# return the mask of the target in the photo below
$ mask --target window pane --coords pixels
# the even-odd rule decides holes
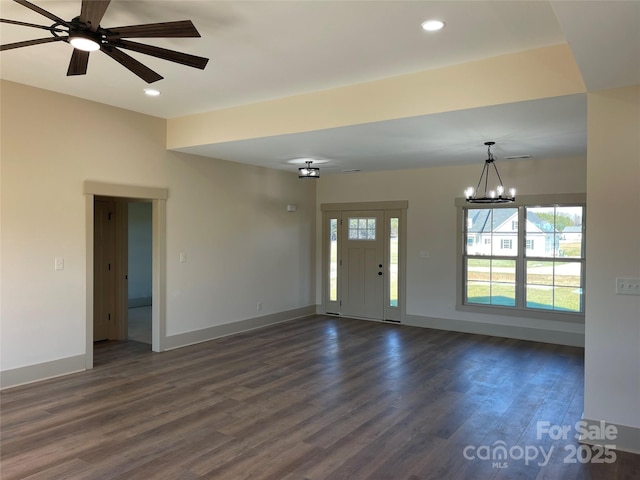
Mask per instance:
[[[556,286],[554,289],[554,310],[564,311],[579,312],[581,311],[581,299],[582,291],[580,288],[568,287],[560,287]]]
[[[553,286],[533,285],[527,285],[526,290],[526,306],[530,308],[545,309],[553,310]]]
[[[490,304],[490,282],[478,282],[469,281],[467,284],[467,303],[486,304]]]
[[[329,250],[330,248],[329,257],[329,301],[337,301],[337,265],[338,267],[337,250],[338,245],[337,238],[338,219],[330,219],[330,236],[329,243],[330,241]]]
[[[534,261],[526,261],[526,284],[545,285],[554,285],[554,262]]]
[[[566,262],[552,261],[548,262],[532,261],[527,261],[526,284],[526,306],[530,308],[546,309],[562,311],[582,312],[582,290],[580,286],[581,282],[582,266],[580,262]]]
[[[474,280],[489,281],[491,277],[490,275],[491,267],[491,260],[477,259],[467,259],[467,280]]]
[[[516,263],[515,260],[491,260],[491,281],[496,282],[512,283],[515,284]]]
[[[515,306],[515,260],[488,260],[474,258],[476,259],[467,259],[467,301],[470,303],[488,304],[506,306]]]
[[[389,265],[389,305],[393,307],[398,307],[398,244],[399,234],[398,229],[399,219],[395,217],[390,219],[390,227],[389,250],[390,254]]]
[[[555,262],[554,271],[554,284],[557,286],[563,286],[580,287],[581,271],[581,264],[577,262]]]
[[[491,304],[494,305],[511,306],[515,306],[515,284],[495,282],[491,282]]]
[[[508,256],[517,256],[518,252],[518,208],[496,208],[492,210],[491,232],[492,236],[492,248],[491,252],[493,255]]]
[[[348,223],[349,227],[348,236],[349,240],[376,240],[376,218],[349,218]]]
[[[559,252],[559,256],[564,257],[583,258],[582,243],[584,233],[583,228],[583,207],[556,207],[556,228],[560,231]]]
[[[555,222],[555,207],[528,207],[526,210],[526,242],[532,243],[534,249],[526,249],[525,253],[527,256],[546,257],[553,257],[557,256],[558,250],[559,235],[556,235]]]
[[[468,209],[466,212],[466,224],[467,228],[466,245],[466,252],[470,255],[491,255],[491,233],[492,209]]]

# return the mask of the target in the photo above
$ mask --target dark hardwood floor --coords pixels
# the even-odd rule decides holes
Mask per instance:
[[[202,479],[236,480],[389,479],[640,479],[640,456],[616,451],[614,463],[571,463],[571,449],[581,449],[582,457],[598,453],[577,443],[572,434],[567,440],[552,441],[546,435],[537,439],[537,421],[556,425],[575,425],[583,410],[583,349],[506,339],[319,316],[265,328],[159,354],[149,352],[149,345],[131,341],[95,345],[95,369],[1,392],[1,479]],[[481,459],[502,447],[509,449],[503,461]],[[525,451],[531,458],[535,450],[537,459],[517,458]],[[541,451],[553,453],[545,465]]]

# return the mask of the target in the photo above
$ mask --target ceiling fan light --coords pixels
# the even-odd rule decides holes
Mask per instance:
[[[75,32],[69,34],[69,43],[76,49],[89,52],[99,50],[101,45],[95,40],[89,36],[84,34],[80,32]]]

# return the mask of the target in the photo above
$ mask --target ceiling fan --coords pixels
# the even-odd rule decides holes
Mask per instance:
[[[14,0],[15,2],[48,18],[54,22],[51,26],[40,25],[1,18],[0,22],[46,30],[53,36],[37,39],[0,45],[0,51],[59,41],[70,43],[74,48],[66,76],[86,74],[90,51],[100,50],[148,83],[152,83],[159,80],[163,77],[121,50],[126,49],[195,68],[204,69],[209,59],[167,49],[131,41],[125,38],[155,38],[200,37],[199,33],[190,20],[104,28],[100,24],[111,0],[82,0],[80,15],[69,21],[64,20],[53,14],[26,0]]]

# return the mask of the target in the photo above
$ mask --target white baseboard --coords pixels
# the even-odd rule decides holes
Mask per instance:
[[[459,332],[494,336],[570,346],[584,347],[584,333],[569,332],[505,325],[489,323],[476,322],[461,320],[445,319],[412,315],[406,315],[402,322],[406,325],[414,326]]]
[[[315,314],[315,305],[253,318],[168,337],[165,339],[166,350],[173,349],[214,339],[303,317]],[[86,356],[84,354],[12,369],[0,371],[0,390],[86,370]]]
[[[0,372],[0,389],[4,389],[73,373],[79,372],[85,370],[85,354],[74,356],[28,366],[11,369]]]
[[[583,417],[581,422],[584,422],[585,430],[586,435],[581,435],[578,442],[591,445],[607,446],[612,449],[636,454],[640,454],[640,428],[616,424],[609,422],[587,419]],[[589,432],[605,432],[605,429],[610,426],[615,427],[615,438],[606,438],[606,435],[602,435],[595,439],[589,438]]]
[[[231,335],[279,323],[288,321],[315,314],[315,305],[305,307],[276,313],[215,326],[204,329],[179,334],[165,337],[164,344],[164,350],[169,350],[208,341],[213,339]]]

